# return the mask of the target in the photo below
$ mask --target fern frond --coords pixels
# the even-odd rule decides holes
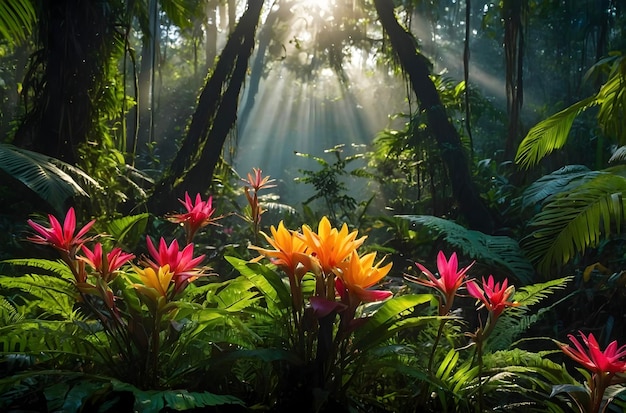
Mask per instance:
[[[582,100],[551,116],[532,127],[520,144],[514,161],[523,168],[528,168],[537,164],[541,159],[555,150],[563,147],[567,141],[569,132],[576,117],[582,112],[600,103],[595,95]]]
[[[597,177],[566,193],[561,194],[546,204],[542,211],[536,215],[530,225],[534,229],[532,233],[523,239],[521,243],[531,261],[536,262],[539,270],[542,274],[547,275],[555,268],[559,268],[578,254],[584,253],[586,249],[596,247],[601,239],[607,238],[614,232],[619,233],[626,214],[622,195],[626,190],[626,178],[611,174],[605,174]]]
[[[515,293],[513,300],[517,302],[519,306],[528,306],[537,304],[549,295],[553,294],[558,290],[565,288],[567,283],[573,280],[573,276],[568,276],[556,279],[541,283],[537,283],[519,288]]]
[[[16,289],[27,293],[32,296],[30,300],[32,305],[35,306],[47,316],[60,316],[66,319],[72,320],[75,314],[73,307],[76,301],[77,292],[73,284],[66,280],[51,276],[35,274],[27,274],[22,276],[14,277],[5,276],[0,278],[0,288],[11,289]]]
[[[63,279],[70,281],[74,281],[74,276],[69,268],[63,261],[59,260],[54,261],[52,260],[33,258],[28,258],[24,259],[13,259],[1,261],[4,263],[16,266],[20,266],[41,269],[47,272],[51,272],[59,276]]]
[[[0,318],[3,322],[3,325],[10,325],[18,322],[24,319],[24,315],[19,312],[16,306],[5,298],[0,296]]]
[[[453,248],[460,250],[463,254],[486,265],[490,265],[505,271],[522,284],[526,284],[530,282],[534,273],[532,265],[524,255],[518,244],[514,239],[504,236],[491,236],[478,231],[469,230],[458,224],[442,218],[426,215],[399,215],[395,217],[422,225],[435,232],[436,237],[440,237]]]

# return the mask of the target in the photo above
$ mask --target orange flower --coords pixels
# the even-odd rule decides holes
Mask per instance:
[[[302,228],[304,241],[307,246],[310,253],[316,257],[320,264],[324,273],[328,275],[341,263],[346,259],[364,243],[366,236],[356,239],[358,233],[356,230],[349,233],[347,225],[344,223],[340,230],[331,227],[330,221],[324,216],[320,221],[317,233],[314,233],[306,224]]]
[[[374,265],[376,254],[375,252],[359,257],[356,251],[352,251],[349,261],[342,261],[338,266],[338,276],[336,279],[336,287],[343,301],[352,296],[363,302],[379,301],[387,298],[393,294],[389,291],[373,290],[366,290],[371,287],[377,283],[388,274],[392,266],[392,262],[381,268],[382,259]]]
[[[253,168],[254,177],[249,172],[247,175],[248,180],[242,179],[243,182],[250,185],[254,192],[258,192],[261,189],[274,187],[277,185],[269,185],[276,180],[270,179],[270,175],[263,177],[262,174],[262,170],[258,168]],[[248,192],[246,189],[246,194]]]
[[[141,284],[132,284],[136,289],[145,295],[151,297],[156,300],[159,297],[166,297],[174,274],[170,269],[169,265],[164,265],[166,266],[160,267],[156,270],[150,266],[143,269],[136,267],[133,268],[141,280]]]
[[[307,245],[298,233],[287,229],[281,220],[277,229],[273,226],[270,227],[271,237],[261,231],[261,233],[270,245],[275,248],[274,250],[266,249],[256,246],[250,246],[250,248],[258,251],[259,253],[268,258],[276,265],[291,276],[298,274],[300,279],[307,271],[315,271],[316,264],[306,252]]]

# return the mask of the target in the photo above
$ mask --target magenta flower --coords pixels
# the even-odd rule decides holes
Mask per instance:
[[[77,257],[86,263],[99,273],[100,277],[107,283],[114,279],[116,275],[116,271],[122,266],[135,257],[134,254],[124,252],[119,248],[115,248],[105,255],[103,254],[102,243],[97,243],[92,251],[83,244],[81,247],[85,257]]]
[[[209,224],[218,218],[211,218],[215,211],[212,205],[212,197],[208,197],[207,201],[202,201],[201,195],[199,193],[196,195],[195,202],[190,198],[189,194],[185,191],[185,201],[178,199],[185,207],[187,211],[186,213],[178,214],[173,214],[168,217],[170,221],[183,224],[187,235],[187,243],[190,243],[197,231],[201,228]]]
[[[440,314],[445,315],[449,312],[458,289],[465,284],[467,272],[473,264],[473,262],[466,267],[459,269],[457,256],[455,252],[451,255],[448,261],[442,251],[439,251],[437,258],[437,265],[439,274],[439,278],[432,274],[429,270],[419,263],[415,263],[418,267],[427,277],[427,279],[423,279],[411,276],[404,276],[408,280],[418,284],[433,288],[440,292],[444,302],[440,306]]]
[[[175,282],[174,295],[182,291],[189,283],[195,280],[200,276],[203,275],[201,270],[196,266],[204,259],[205,255],[201,255],[193,259],[193,244],[188,244],[180,251],[177,240],[173,240],[169,246],[163,238],[160,238],[159,249],[157,250],[149,237],[147,237],[147,248],[153,260],[145,259],[146,264],[158,272],[159,268],[168,265],[170,270],[173,274],[172,280]]]
[[[506,278],[502,283],[498,282],[496,283],[492,275],[489,275],[488,280],[482,279],[482,290],[473,279],[467,283],[466,287],[470,295],[481,301],[483,306],[488,310],[494,321],[500,316],[506,307],[517,306],[517,303],[508,301],[515,291],[514,285],[508,286],[508,281]]]
[[[37,244],[48,245],[52,246],[61,252],[67,254],[69,258],[73,258],[78,248],[88,240],[84,236],[94,224],[95,220],[90,221],[75,234],[76,226],[76,220],[74,208],[72,206],[67,213],[63,225],[51,214],[48,215],[51,227],[47,228],[31,220],[26,221],[38,234],[27,238],[30,241]]]
[[[592,333],[590,333],[587,337],[580,331],[580,335],[583,343],[582,345],[571,333],[568,337],[575,347],[564,345],[560,346],[562,351],[571,358],[582,365],[591,372],[600,374],[607,373],[621,373],[626,372],[626,345],[618,347],[617,341],[612,341],[603,352]]]

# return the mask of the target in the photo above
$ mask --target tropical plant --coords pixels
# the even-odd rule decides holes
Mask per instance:
[[[521,284],[528,284],[533,281],[534,269],[523,253],[515,239],[505,236],[487,235],[481,232],[468,229],[452,221],[429,215],[397,215],[396,219],[408,221],[417,230],[417,225],[424,227],[427,231],[417,231],[421,236],[430,240],[441,240],[447,247],[457,250],[469,258],[478,261],[483,265],[489,266],[490,270],[499,272],[515,279]]]
[[[62,213],[67,207],[67,203],[70,199],[89,196],[86,187],[91,187],[94,192],[103,190],[99,184],[81,169],[54,158],[4,143],[0,143],[0,168],[8,176],[20,182],[31,190],[44,202],[48,204],[58,213]]]
[[[359,153],[342,157],[345,145],[340,143],[331,149],[327,149],[323,152],[333,154],[335,158],[332,163],[320,157],[297,152],[296,155],[316,161],[320,165],[321,169],[317,171],[299,169],[303,176],[296,178],[296,182],[309,184],[314,187],[315,193],[302,203],[307,211],[314,210],[310,207],[315,205],[314,201],[321,199],[323,207],[318,209],[325,212],[333,224],[346,221],[355,226],[360,227],[363,223],[365,213],[374,196],[362,201],[357,201],[348,190],[347,178],[371,177],[369,173],[363,168],[357,167],[350,171],[346,170],[348,165],[363,158],[363,154]]]
[[[212,387],[219,388],[226,376],[201,384],[188,381],[188,374],[209,369],[207,361],[222,351],[206,343],[243,345],[246,340],[254,338],[245,333],[234,335],[237,325],[230,323],[231,315],[257,300],[255,293],[241,295],[221,283],[190,284],[203,273],[197,267],[205,256],[193,257],[193,244],[188,244],[180,251],[176,239],[168,244],[162,237],[157,249],[148,237],[147,247],[150,257],[142,257],[138,264],[128,265],[134,256],[111,244],[129,245],[137,227],[144,228],[147,216],[125,217],[107,225],[118,238],[103,244],[104,236],[87,236],[96,223],[94,219],[78,230],[74,210],[70,209],[62,222],[49,215],[50,228],[29,220],[35,235],[28,238],[33,243],[54,247],[61,260],[28,258],[4,261],[14,268],[28,268],[28,273],[0,276],[0,286],[4,294],[2,314],[7,323],[2,329],[2,355],[12,368],[1,382],[3,396],[0,401],[4,408],[32,407],[27,399],[32,385],[40,386],[50,408],[77,409],[92,405],[114,405],[125,410],[131,406],[140,411],[154,411],[167,407],[180,410],[224,404],[243,404],[238,398],[228,395],[220,396],[208,390]],[[205,218],[198,225],[209,224]],[[122,396],[131,393],[131,399]],[[13,359],[26,361],[13,363]]]

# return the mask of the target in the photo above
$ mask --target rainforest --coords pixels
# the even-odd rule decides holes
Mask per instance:
[[[498,412],[605,413],[626,411],[626,181],[626,0],[2,0],[0,10],[0,410],[8,412],[364,412]]]

